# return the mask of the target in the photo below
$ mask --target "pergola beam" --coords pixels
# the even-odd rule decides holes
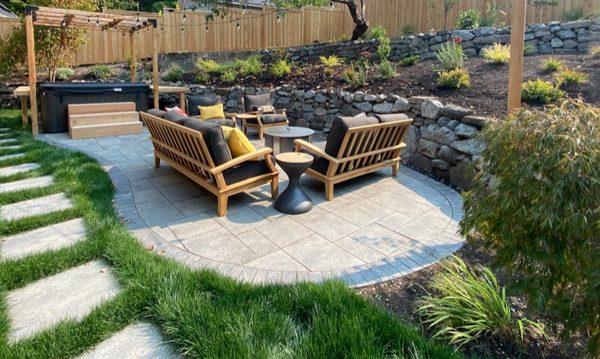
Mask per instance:
[[[519,109],[521,105],[521,91],[523,74],[524,54],[524,40],[526,16],[526,0],[512,0],[511,38],[510,45],[511,49],[509,71],[508,100],[507,110],[509,114]]]
[[[35,50],[35,46],[34,31],[33,18],[32,14],[27,14],[25,18],[25,26],[27,50],[28,74],[30,92],[31,120],[32,132],[35,137],[39,133],[38,128],[37,99],[37,86],[36,88],[37,80]]]

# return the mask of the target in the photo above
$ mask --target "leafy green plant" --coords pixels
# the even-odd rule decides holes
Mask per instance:
[[[504,287],[500,287],[494,274],[487,267],[479,266],[475,269],[469,268],[464,261],[457,257],[454,257],[442,265],[442,271],[434,276],[429,284],[436,294],[423,297],[420,301],[418,312],[424,317],[424,321],[431,328],[436,328],[434,337],[442,337],[460,346],[486,335],[505,339],[522,341],[526,333],[544,333],[541,325],[526,318],[514,318]]]
[[[534,54],[536,49],[535,49],[534,45],[528,44],[526,44],[523,49],[523,52],[525,56],[529,56]]]
[[[379,64],[375,64],[375,68],[380,78],[385,79],[389,79],[395,76],[396,75],[396,71],[394,67],[389,60],[386,59]]]
[[[387,37],[387,31],[385,27],[381,26],[376,26],[372,28],[369,33],[369,38],[372,39],[380,39],[386,37]]]
[[[94,65],[90,70],[89,75],[94,79],[100,80],[105,79],[107,79],[113,75],[113,71],[112,70],[108,65],[104,64]]]
[[[352,62],[350,68],[346,69],[343,74],[342,77],[346,83],[350,84],[353,87],[361,87],[365,85],[367,76],[367,70],[366,66],[360,65],[355,66]]]
[[[273,65],[270,70],[272,75],[278,78],[281,78],[291,73],[291,67],[286,60],[280,60],[273,64]]]
[[[171,67],[162,77],[163,80],[169,82],[177,82],[182,81],[184,76],[184,72],[183,68],[179,65],[175,64],[171,66]]]
[[[481,18],[480,12],[477,9],[471,8],[461,12],[458,17],[456,27],[460,29],[477,29],[479,26]]]
[[[509,275],[517,275],[520,282],[514,287],[526,295],[533,310],[541,310],[565,326],[568,332],[578,331],[590,333],[589,347],[596,358],[600,348],[600,328],[597,323],[600,310],[600,298],[598,291],[600,260],[598,253],[598,239],[600,184],[600,109],[577,100],[567,100],[558,105],[541,110],[524,108],[504,121],[493,121],[482,133],[487,146],[483,153],[483,171],[494,175],[493,186],[489,185],[486,175],[478,177],[473,189],[465,195],[464,208],[465,215],[460,225],[463,234],[477,232],[478,241],[495,253],[495,264],[506,269]]]
[[[572,8],[563,10],[562,15],[563,22],[564,21],[573,21],[581,19],[585,17],[585,15],[584,11],[582,7],[574,7]]]
[[[211,75],[220,75],[223,70],[223,66],[217,63],[213,60],[207,59],[199,59],[196,63],[196,67],[199,72],[202,72]]]
[[[402,28],[402,34],[405,35],[413,34],[415,33],[415,29],[414,26],[410,25],[404,25]]]
[[[522,98],[524,102],[535,104],[544,104],[553,103],[565,97],[565,93],[552,83],[547,81],[539,79],[533,81],[528,81],[522,84]]]
[[[500,19],[501,17],[506,18],[506,13],[498,9],[497,5],[495,3],[491,4],[488,3],[485,15],[480,21],[480,27],[493,27],[498,26],[502,27],[505,26],[505,21]]]
[[[555,58],[549,58],[542,61],[541,68],[542,71],[550,73],[551,72],[555,72],[559,70],[564,67],[564,63],[562,60]]]
[[[264,71],[264,65],[262,61],[260,56],[256,55],[257,56],[251,56],[244,60],[238,59],[235,60],[232,66],[241,76],[254,76],[258,75]]]
[[[332,68],[338,66],[342,64],[342,60],[338,57],[334,55],[333,55],[325,57],[326,56],[320,56],[320,63],[324,66],[328,68]]]
[[[470,87],[470,76],[466,70],[462,68],[456,68],[456,69],[445,71],[439,72],[437,81],[439,87],[457,89],[463,87]]]
[[[69,68],[58,68],[56,71],[56,75],[55,75],[57,80],[65,81],[71,79],[69,78],[73,77],[75,73],[73,69]]]
[[[466,56],[459,42],[455,40],[450,40],[441,46],[439,50],[436,53],[436,59],[440,62],[442,66],[442,70],[446,71],[463,68],[465,67]]]
[[[588,79],[588,75],[586,73],[566,68],[563,68],[555,74],[555,78],[558,86],[580,85],[586,83]]]
[[[496,43],[489,47],[482,50],[482,56],[489,62],[500,65],[508,63],[510,60],[510,46],[501,44],[500,43]]]
[[[237,78],[237,74],[235,70],[231,68],[230,68],[223,71],[220,76],[220,80],[224,83],[229,84],[235,82],[236,78]]]
[[[448,22],[448,17],[451,10],[455,7],[458,2],[458,0],[427,0],[429,6],[433,7],[437,7],[437,5],[441,3],[442,7],[443,7],[444,21],[444,30],[448,29],[447,28]]]
[[[418,62],[420,60],[420,56],[418,55],[414,55],[405,58],[399,61],[399,65],[402,66],[411,66]]]
[[[387,61],[391,53],[391,40],[387,37],[383,37],[379,38],[379,44],[377,47],[376,51],[378,58],[379,56],[380,61]]]

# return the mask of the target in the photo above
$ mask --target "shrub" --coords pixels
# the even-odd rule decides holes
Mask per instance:
[[[405,58],[400,61],[399,64],[401,66],[411,66],[413,65],[420,60],[420,56],[418,55],[414,55]]]
[[[438,74],[438,85],[443,88],[450,88],[457,89],[463,87],[470,87],[470,76],[466,70],[461,68],[458,68],[453,70],[443,71]]]
[[[354,87],[360,87],[366,85],[367,69],[365,66],[359,65],[355,66],[354,64],[351,64],[350,68],[346,69],[342,76],[345,82],[349,84]]]
[[[590,48],[590,55],[595,58],[600,58],[600,45],[597,45]]]
[[[174,64],[162,77],[163,80],[169,82],[177,82],[182,81],[184,76],[184,72],[182,67],[176,64]]]
[[[219,64],[212,60],[209,60],[199,59],[196,64],[196,67],[199,72],[202,72],[211,75],[220,75],[223,70],[223,66]]]
[[[471,8],[467,10],[460,13],[457,22],[456,27],[460,29],[478,29],[481,17],[480,12],[476,9]]]
[[[543,60],[541,66],[541,70],[545,72],[554,72],[559,70],[560,69],[564,66],[564,62],[561,60],[554,58],[550,58]]]
[[[375,65],[375,68],[378,73],[380,78],[385,79],[389,79],[395,76],[396,75],[396,71],[390,61],[386,59],[379,64]]]
[[[544,111],[523,109],[506,120],[494,122],[482,133],[487,146],[483,153],[483,170],[495,176],[494,186],[488,187],[485,175],[477,178],[474,188],[465,195],[464,210],[465,215],[460,225],[462,233],[477,231],[485,247],[494,251],[496,263],[519,277],[517,288],[526,294],[533,309],[541,310],[566,325],[567,332],[577,331],[590,333],[589,348],[597,354],[600,347],[600,329],[597,324],[600,311],[600,298],[598,291],[600,260],[598,253],[598,240],[600,180],[600,109],[582,102],[569,100],[559,106],[548,108]]]
[[[448,71],[465,67],[465,62],[466,56],[460,44],[455,40],[451,40],[442,45],[440,49],[436,53],[436,57],[442,66],[442,70]]]
[[[552,83],[539,79],[534,81],[528,81],[522,84],[522,100],[528,103],[539,104],[544,104],[553,103],[565,97],[565,93]]]
[[[232,66],[241,76],[254,76],[262,73],[264,69],[264,65],[260,57],[261,56],[251,56],[244,60],[238,59],[235,60]]]
[[[534,54],[535,53],[535,49],[533,45],[527,44],[524,47],[523,51],[525,56],[529,56]]]
[[[585,17],[584,11],[582,7],[573,7],[575,8],[567,9],[563,10],[562,15],[562,19],[565,21],[573,21],[581,19]]]
[[[277,78],[281,78],[290,73],[291,73],[291,67],[286,60],[278,60],[271,68],[271,74]]]
[[[56,70],[56,74],[55,76],[57,80],[65,81],[70,79],[75,73],[73,69],[69,68],[59,68]]]
[[[369,33],[369,38],[372,39],[379,39],[385,37],[387,37],[387,30],[382,26],[374,26]]]
[[[410,25],[404,25],[402,29],[402,33],[405,35],[407,35],[415,33],[415,29],[414,26]]]
[[[510,46],[497,43],[489,47],[482,50],[482,56],[489,62],[500,65],[508,63],[510,60]]]
[[[235,70],[231,68],[230,68],[223,71],[220,76],[220,80],[224,83],[228,83],[227,84],[235,82],[236,78],[237,78],[237,74]]]
[[[586,73],[566,68],[564,68],[555,74],[555,78],[558,86],[579,85],[586,83],[588,79],[588,75]]]
[[[388,60],[389,57],[391,53],[391,42],[389,38],[387,37],[382,37],[380,38],[379,39],[379,44],[376,50],[376,52],[381,62]]]
[[[481,19],[479,23],[480,27],[490,27],[501,26],[501,27],[505,26],[505,21],[501,20],[501,16],[506,17],[506,12],[499,10],[496,4],[488,4],[485,14],[485,17]]]
[[[198,72],[196,75],[195,79],[195,83],[200,84],[205,84],[209,82],[210,80],[210,75],[204,72]]]
[[[92,67],[89,73],[90,76],[94,79],[106,79],[112,76],[114,74],[113,73],[111,69],[108,65],[104,64],[100,64]]]
[[[341,59],[334,55],[332,55],[327,57],[323,56],[320,56],[320,63],[326,67],[329,68],[335,67],[341,65],[342,63]]]
[[[421,298],[418,311],[424,318],[424,322],[431,328],[437,328],[433,337],[443,337],[453,344],[462,345],[486,335],[512,340],[518,339],[522,340],[526,332],[543,332],[541,325],[524,318],[514,318],[506,294],[505,288],[499,286],[497,280],[492,271],[485,267],[479,265],[476,270],[469,268],[459,257],[454,257],[442,265],[442,271],[434,276],[429,284],[436,294]]]

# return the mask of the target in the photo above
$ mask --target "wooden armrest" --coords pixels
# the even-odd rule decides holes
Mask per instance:
[[[237,113],[225,112],[224,114],[225,118],[233,118],[237,116],[238,115]]]
[[[233,167],[249,160],[254,159],[261,156],[265,156],[273,152],[272,149],[267,147],[235,158],[223,164],[209,170],[213,174],[217,174],[223,172],[223,171]]]
[[[310,151],[327,160],[331,162],[339,164],[340,160],[331,156],[326,153],[320,148],[304,140],[300,139],[297,139],[293,142],[298,146],[303,147]]]

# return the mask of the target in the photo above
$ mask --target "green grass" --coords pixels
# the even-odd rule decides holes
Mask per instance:
[[[6,204],[51,193],[63,191],[75,202],[75,209],[54,214],[9,223],[0,221],[0,235],[9,235],[83,215],[88,233],[86,240],[68,248],[15,260],[0,262],[0,358],[60,358],[76,356],[137,320],[147,320],[155,324],[178,351],[191,357],[248,358],[280,357],[285,358],[365,358],[404,357],[405,352],[430,358],[450,358],[461,357],[449,348],[425,338],[421,332],[360,297],[341,282],[333,281],[321,285],[311,284],[255,286],[239,283],[207,270],[195,271],[147,250],[122,226],[112,206],[113,188],[108,176],[96,161],[82,154],[34,141],[29,134],[16,130],[28,153],[25,159],[11,160],[10,164],[34,161],[42,166],[34,175],[53,175],[57,184],[47,189],[26,190],[15,194],[0,194],[0,204]],[[81,322],[66,321],[51,329],[15,344],[6,341],[9,325],[5,301],[6,292],[94,259],[102,259],[108,262],[124,290],[116,297],[97,308]],[[0,127],[11,126],[17,128],[19,115],[17,111],[0,111]],[[18,175],[15,179],[31,175]]]

